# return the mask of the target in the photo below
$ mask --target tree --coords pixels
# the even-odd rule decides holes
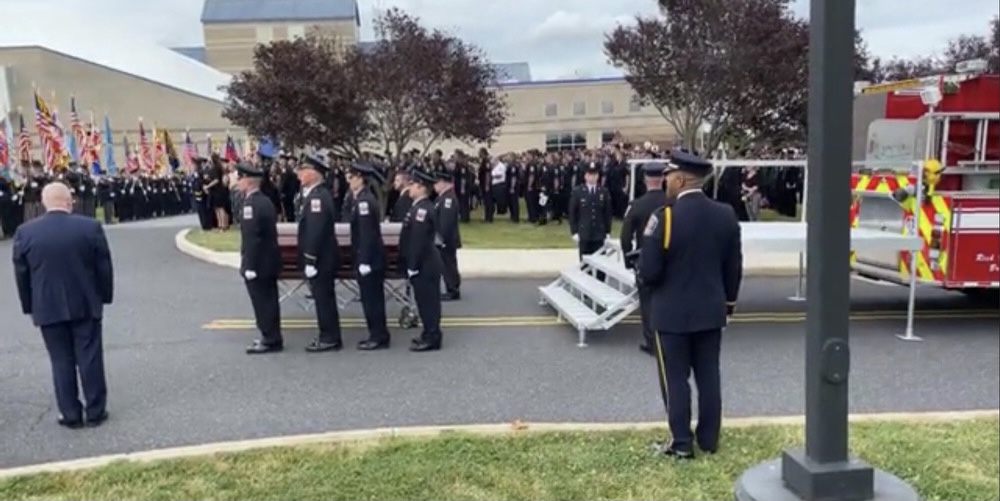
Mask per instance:
[[[789,65],[799,60],[803,49],[797,36],[799,27],[788,13],[787,0],[660,0],[661,16],[649,17],[638,16],[633,26],[620,26],[605,37],[605,53],[612,65],[622,70],[641,104],[652,106],[673,126],[685,145],[693,147],[704,124],[709,125],[704,144],[706,149],[714,149],[731,128],[742,126],[741,119],[746,116],[771,114],[774,90],[785,87],[782,78],[799,70]]]
[[[991,22],[990,53],[989,61],[990,65],[990,72],[994,74],[1000,73],[1000,16],[996,16]]]
[[[289,147],[324,146],[345,152],[359,153],[362,144],[367,138],[371,129],[367,116],[368,108],[356,84],[358,80],[355,69],[341,60],[334,40],[317,36],[310,36],[292,41],[278,41],[255,47],[253,69],[239,73],[223,89],[227,96],[221,116],[259,137],[270,137]]]
[[[359,87],[368,106],[374,137],[397,154],[418,142],[426,152],[435,143],[442,140],[456,140],[472,143],[490,143],[506,120],[507,105],[494,68],[486,60],[479,49],[439,30],[427,30],[417,19],[394,7],[375,19],[376,33],[379,39],[371,48],[353,50],[348,56],[348,66],[357,69]]]
[[[972,35],[962,35],[949,41],[943,55],[943,67],[948,71],[954,71],[956,64],[965,61],[976,59],[989,60],[991,56],[991,45],[988,36]]]

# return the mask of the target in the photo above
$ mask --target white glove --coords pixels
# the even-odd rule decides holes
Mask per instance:
[[[408,279],[409,278],[411,278],[417,275],[419,271],[415,270],[407,270]]]
[[[372,272],[370,271],[372,271],[370,266],[366,264],[362,264],[358,266],[358,271],[361,276],[366,276]]]
[[[579,238],[577,234],[573,234],[572,236],[572,240],[575,242],[579,242]]]
[[[252,270],[246,270],[243,275],[244,275],[245,280],[250,281],[254,280],[257,276],[256,272]]]
[[[610,233],[606,235],[606,240],[611,240],[612,238],[611,234]]]
[[[307,278],[313,278],[318,274],[318,270],[312,265],[306,265],[304,269],[304,273]]]

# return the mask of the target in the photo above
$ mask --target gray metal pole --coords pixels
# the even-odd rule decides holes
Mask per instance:
[[[807,235],[807,301],[805,379],[806,407],[805,450],[787,450],[780,460],[764,463],[748,470],[737,482],[735,492],[737,501],[759,501],[795,498],[806,500],[843,501],[867,501],[875,498],[875,483],[879,484],[879,498],[900,501],[918,499],[914,490],[898,479],[848,456],[849,309],[851,229],[847,217],[852,196],[850,187],[853,99],[853,67],[856,0],[811,0],[810,24],[809,113],[809,179],[807,205],[809,220]]]

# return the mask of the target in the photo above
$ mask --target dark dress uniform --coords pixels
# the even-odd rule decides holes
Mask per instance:
[[[397,197],[392,207],[391,213],[388,218],[390,222],[395,222],[399,223],[403,222],[409,212],[413,202],[412,198],[409,196],[408,191],[402,191]]]
[[[297,242],[299,264],[306,276],[314,303],[319,331],[318,336],[305,349],[310,352],[336,351],[342,349],[342,339],[338,305],[335,286],[340,264],[340,251],[336,236],[337,210],[331,192],[321,183],[310,188],[301,198],[301,213],[298,221]],[[322,174],[329,174],[329,167],[321,158],[308,154],[300,168],[311,168]]]
[[[352,257],[351,262],[356,271],[361,303],[369,336],[358,344],[358,349],[368,351],[388,348],[390,344],[390,333],[387,327],[384,284],[386,269],[385,247],[381,230],[381,209],[378,199],[368,185],[364,185],[357,194],[351,193],[349,198],[353,203],[346,214],[350,227]],[[366,183],[384,181],[379,170],[367,164],[355,163],[350,168],[352,173],[366,177]]]
[[[441,300],[451,301],[460,299],[461,278],[458,267],[457,252],[462,246],[460,231],[460,203],[453,187],[449,187],[441,192],[435,202],[435,212],[437,227],[439,252],[442,260],[442,274],[445,290]],[[448,172],[438,172],[436,176],[438,180],[450,184],[453,180]]]
[[[673,441],[662,446],[663,453],[681,458],[692,458],[694,441],[704,451],[711,453],[717,450],[722,416],[721,387],[719,362],[722,331],[736,301],[742,278],[742,259],[740,225],[731,207],[711,200],[699,188],[680,193],[672,204],[652,214],[645,228],[639,263],[641,279],[652,288],[652,326],[657,331],[656,345],[659,380]],[[689,153],[675,151],[671,160],[677,169],[706,177],[711,172],[711,164]],[[691,389],[687,380],[692,372],[698,389],[698,423],[694,435],[691,431]]]
[[[591,186],[584,184],[574,190],[571,197],[569,211],[569,220],[570,232],[577,238],[580,258],[595,253],[603,247],[612,227],[612,210],[611,199],[607,189],[599,185]],[[598,172],[599,168],[591,164],[587,172]]]
[[[630,204],[625,213],[620,235],[622,254],[626,256],[626,266],[633,269],[643,242],[642,232],[652,214],[667,204],[667,197],[665,191],[661,189],[656,189],[645,193]],[[640,313],[644,343],[639,348],[648,354],[653,355],[654,333],[651,323],[651,298],[652,288],[642,282],[637,272],[637,285],[639,293]],[[650,163],[643,166],[644,176],[659,180],[662,187],[662,178],[665,167],[664,163]]]
[[[442,341],[442,333],[440,328],[441,314],[441,303],[440,288],[442,267],[440,254],[436,242],[437,238],[436,215],[434,204],[427,196],[415,200],[403,222],[400,238],[400,247],[401,261],[405,268],[413,292],[422,326],[422,331],[419,338],[414,339],[410,349],[419,352],[440,350]],[[421,183],[430,191],[434,181],[432,174],[416,169],[411,174],[411,183]]]
[[[246,195],[240,212],[241,248],[241,260],[240,271],[244,279],[255,317],[257,327],[262,336],[246,349],[248,354],[260,354],[283,350],[283,339],[281,331],[280,308],[278,281],[282,265],[277,230],[277,214],[273,205],[263,192],[256,190]],[[260,178],[264,177],[265,173],[250,165],[240,164],[236,168],[239,175]]]

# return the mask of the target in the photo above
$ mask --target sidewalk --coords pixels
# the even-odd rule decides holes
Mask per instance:
[[[560,272],[573,266],[578,263],[578,252],[574,249],[533,249],[529,250],[513,249],[460,249],[458,255],[460,273],[466,278],[556,278]],[[798,253],[749,253],[744,255],[744,268],[746,276],[795,276],[798,272]],[[239,254],[234,252],[217,252],[192,244],[186,237],[188,230],[184,229],[175,236],[175,244],[178,250],[196,259],[221,266],[239,269]]]

